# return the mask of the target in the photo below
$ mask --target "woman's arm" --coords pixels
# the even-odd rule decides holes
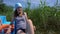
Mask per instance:
[[[28,26],[27,30],[28,28],[28,34],[34,34],[34,29],[33,24],[31,20],[27,18],[27,15],[25,11],[24,15],[25,14],[27,22],[27,28]]]

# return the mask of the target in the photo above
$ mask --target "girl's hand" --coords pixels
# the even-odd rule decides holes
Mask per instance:
[[[11,32],[11,30],[9,30],[5,33],[8,34],[12,33]]]
[[[11,26],[10,26],[7,31],[6,34],[10,34],[11,32]]]

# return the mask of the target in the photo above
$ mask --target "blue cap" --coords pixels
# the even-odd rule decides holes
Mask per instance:
[[[22,7],[22,4],[20,3],[16,3],[15,5],[15,9],[19,7]]]

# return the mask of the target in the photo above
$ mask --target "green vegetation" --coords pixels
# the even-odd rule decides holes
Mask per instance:
[[[10,21],[11,17],[13,11],[13,7],[12,6],[8,6],[3,3],[0,3],[0,15],[4,15],[7,16],[8,21],[9,19]]]
[[[42,1],[40,5],[39,8],[35,8],[35,9],[30,9],[30,3],[28,2],[28,7],[26,9],[24,9],[25,12],[27,12],[28,15],[28,18],[30,18],[33,22],[36,27],[37,28],[35,32],[36,32],[36,34],[60,34],[60,6],[57,6],[58,3],[58,0],[57,3],[55,4],[55,6],[51,7],[50,6],[46,6],[45,1],[44,1],[44,4],[42,4]],[[11,6],[7,6],[5,4],[0,4],[0,13],[1,15],[6,15],[8,20],[11,20],[11,17],[13,12],[13,8]],[[43,6],[42,6],[43,5]]]

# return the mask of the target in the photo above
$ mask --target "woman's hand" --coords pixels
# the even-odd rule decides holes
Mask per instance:
[[[36,26],[33,26],[34,30],[35,32],[36,30]]]

